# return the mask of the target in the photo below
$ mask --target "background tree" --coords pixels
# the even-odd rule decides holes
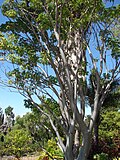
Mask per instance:
[[[14,118],[15,116],[13,112],[13,108],[9,106],[5,109],[5,112],[6,118],[5,122],[9,130],[10,129],[11,129],[14,124]]]
[[[19,158],[25,154],[28,154],[34,151],[34,145],[32,145],[32,138],[28,132],[27,130],[22,129],[20,130],[12,130],[9,132],[8,133],[5,137],[5,139],[4,143],[1,144],[1,148],[0,151],[2,155],[13,155],[17,158]]]
[[[105,135],[102,137],[101,136],[102,135],[100,132],[100,136],[99,134],[100,131],[101,133],[101,128],[99,131],[99,128],[101,124],[102,122],[103,124],[104,119],[104,115],[110,113],[108,112],[112,113],[113,111],[113,116],[115,111],[116,115],[120,108],[120,94],[119,90],[120,88],[119,83],[119,79],[115,80],[111,86],[110,91],[105,100],[101,109],[101,114],[99,111],[99,115],[94,126],[94,131],[93,135],[94,135],[92,147],[92,152],[90,152],[90,156],[89,159],[93,159],[93,158],[92,154],[93,155],[97,153],[104,152],[104,148],[101,152],[101,149],[100,149],[102,146],[101,142],[101,138],[105,137],[104,138],[104,139],[106,138]],[[93,105],[94,104],[92,104],[94,100],[93,99],[94,96],[93,95],[94,93],[92,89],[91,84],[89,89],[88,87],[88,92],[89,96],[88,97],[88,101],[91,107],[91,110]],[[109,119],[108,117],[108,121],[111,121],[112,119],[113,118]],[[90,120],[89,116],[88,118],[88,122]],[[108,146],[109,149],[109,144],[107,144]],[[110,122],[105,122],[108,123]],[[109,156],[111,156],[110,154]],[[105,129],[104,130],[105,132]]]
[[[4,122],[4,115],[1,107],[0,110],[0,128]]]
[[[4,138],[5,136],[11,129],[14,124],[14,117],[13,108],[9,106],[6,108],[5,109],[5,116],[3,113],[2,109],[0,107],[0,125],[1,123],[0,127],[1,137],[1,141],[4,142]],[[6,118],[4,120],[4,115]]]
[[[100,110],[110,90],[111,85],[119,73],[119,41],[111,34],[110,27],[115,19],[119,17],[119,6],[113,7],[113,6],[106,8],[104,3],[100,0],[88,2],[88,0],[80,1],[78,0],[74,1],[70,0],[69,3],[66,1],[48,1],[30,0],[27,4],[25,0],[20,1],[15,1],[7,0],[2,7],[3,14],[9,18],[8,22],[1,25],[0,30],[1,30],[0,37],[1,42],[0,47],[1,50],[6,52],[8,56],[7,59],[14,64],[13,66],[13,70],[8,73],[9,83],[10,86],[16,88],[20,93],[26,97],[28,105],[32,105],[38,109],[43,114],[47,117],[58,139],[58,143],[65,157],[65,160],[86,160],[90,151],[92,135],[92,131]],[[86,103],[88,80],[91,77],[94,93],[93,109],[91,113],[90,121],[89,125],[86,124],[85,119]],[[53,113],[46,100],[48,97],[52,102],[57,103],[56,108],[59,112],[61,119],[57,115]],[[75,141],[81,136],[81,142],[75,149]],[[62,138],[58,128],[61,128],[65,138],[64,141]],[[113,65],[109,66],[108,62],[112,61]],[[38,104],[40,104],[37,100],[41,100],[42,107]],[[104,82],[100,82],[104,76]],[[96,46],[92,50],[91,46]],[[80,99],[80,103],[78,103],[78,99]],[[77,148],[78,152],[75,151]]]
[[[118,111],[107,111],[103,114],[102,115],[102,119],[99,129],[100,138],[99,147],[99,153],[101,152],[102,154],[102,152],[107,154],[109,159],[111,159],[115,158],[119,159],[120,141],[119,131],[120,125],[120,112]]]
[[[14,124],[6,135],[4,135],[4,141],[1,141],[0,143],[1,147],[0,150],[0,154],[1,156],[6,155],[8,156],[13,155],[19,158],[24,155],[27,155],[39,152],[40,152],[40,156],[42,154],[43,159],[46,155],[47,158],[49,156],[53,158],[54,156],[57,157],[62,157],[63,155],[58,146],[57,145],[57,141],[55,135],[53,131],[48,128],[50,127],[48,127],[50,124],[46,117],[43,115],[38,113],[37,109],[32,106],[32,110],[34,110],[30,113],[27,113],[21,117],[18,115],[15,120]],[[52,106],[49,106],[55,109],[55,104],[49,104]],[[0,135],[2,138],[3,134],[3,133],[1,133]],[[8,109],[7,107],[7,111],[10,111],[9,107]],[[29,141],[28,139],[29,137]]]
[[[119,122],[120,118],[120,112],[118,111],[107,111],[101,116],[103,117],[100,127],[100,137],[103,138],[101,137],[106,137],[107,139],[107,137],[111,138],[115,137],[119,137],[119,133],[120,121]]]
[[[17,116],[16,119],[15,124],[13,128],[14,129],[23,129],[27,130],[32,137],[33,137],[34,141],[34,143],[38,143],[40,148],[44,147],[45,143],[46,144],[49,138],[50,140],[53,136],[55,139],[55,135],[54,132],[49,129],[49,124],[50,126],[48,119],[43,115],[42,114],[40,115],[38,111],[38,113],[36,112],[26,113],[23,117]]]
[[[3,125],[4,123],[4,116],[2,108],[0,108],[0,141],[4,142],[2,141],[4,141],[4,137],[2,133],[3,133],[4,129]]]
[[[101,108],[101,113],[99,110],[99,116],[98,116],[94,126],[94,149],[97,153],[99,150],[99,145],[98,147],[99,143],[98,145],[99,141],[99,126],[101,122],[102,116],[103,113],[107,111],[118,111],[120,108],[120,104],[119,106],[120,100],[120,95],[119,88],[120,90],[119,83],[119,79],[116,80],[111,84],[110,91],[106,97],[106,98]],[[90,85],[88,89],[88,94],[87,92],[88,96],[87,98],[90,108],[91,106],[91,110],[93,109],[92,106],[93,108],[94,98],[94,93],[95,95],[93,88],[92,84],[91,86],[91,82],[90,80]],[[105,80],[101,79],[101,83],[104,83],[104,81]]]

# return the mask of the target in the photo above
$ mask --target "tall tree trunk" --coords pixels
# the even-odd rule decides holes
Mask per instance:
[[[65,154],[64,152],[65,158],[65,160],[74,160],[74,157],[72,147],[70,144],[66,149]]]
[[[74,160],[73,153],[72,155],[71,151],[67,151],[65,154],[65,158],[63,159],[68,160]]]
[[[79,153],[80,141],[80,132],[77,130],[76,129],[75,136],[73,149],[73,153],[75,158],[76,159]]]
[[[94,125],[94,147],[96,154],[98,152],[99,148],[98,149],[99,145],[98,147],[99,141],[99,131],[100,117],[100,113],[98,113],[98,115]]]
[[[88,132],[83,135],[83,139],[82,146],[81,146],[79,154],[77,160],[87,160],[89,153],[91,145],[91,134]]]

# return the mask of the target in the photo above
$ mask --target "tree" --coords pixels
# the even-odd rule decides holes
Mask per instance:
[[[6,118],[5,122],[7,126],[8,129],[11,129],[14,124],[14,116],[15,116],[13,112],[13,108],[9,106],[5,109]]]
[[[4,130],[3,123],[4,125],[4,116],[2,108],[0,108],[0,141],[4,142],[2,141],[4,141],[4,135],[3,137],[2,133]]]
[[[19,158],[25,154],[28,154],[30,151],[30,153],[34,151],[34,144],[32,144],[33,139],[32,138],[30,135],[27,130],[22,129],[16,130],[15,129],[11,130],[5,137],[5,139],[4,143],[1,143],[1,147],[0,154],[3,155],[15,155],[15,157],[19,159]]]
[[[118,158],[119,158],[120,141],[119,131],[120,125],[120,112],[118,111],[107,111],[103,114],[102,115],[102,119],[99,129],[100,137],[99,152],[103,152],[108,154],[109,158],[109,159]]]
[[[107,137],[105,138],[110,137],[108,138],[118,137],[119,135],[120,120],[120,112],[118,111],[110,111],[108,112],[109,111],[105,112],[102,116],[103,117],[100,127],[100,136],[103,137]]]
[[[48,140],[48,136],[52,137],[52,134],[49,134],[48,130],[43,128],[41,130],[42,123],[44,123],[44,121],[47,121],[45,116],[45,120],[43,116],[35,116],[39,113],[34,114],[33,112],[31,113],[26,113],[23,117],[17,116],[16,118],[13,126],[11,126],[10,130],[7,131],[7,134],[3,134],[4,132],[0,134],[1,139],[0,144],[1,148],[0,149],[0,156],[6,155],[8,156],[13,155],[18,158],[19,158],[24,155],[32,154],[33,152],[35,153],[41,151],[41,146],[44,147]],[[13,108],[9,107],[8,106],[5,110],[7,115],[10,114]],[[46,122],[45,122],[46,124],[48,123]],[[3,137],[3,142],[2,140]]]
[[[34,143],[37,143],[39,146],[39,148],[44,147],[45,143],[47,143],[48,139],[53,138],[51,137],[55,137],[54,132],[50,132],[52,131],[49,129],[50,124],[48,120],[44,115],[37,113],[31,112],[33,113],[28,113],[23,116],[24,117],[17,116],[16,119],[15,124],[13,128],[14,129],[23,129],[27,130],[30,135],[31,135],[34,140]]]
[[[1,137],[1,141],[4,142],[4,137],[11,129],[14,124],[14,117],[13,108],[9,106],[5,109],[5,113],[6,119],[4,119],[4,115],[2,110],[0,107],[0,127]]]
[[[104,102],[102,106],[101,107],[101,111],[99,111],[94,127],[94,149],[97,153],[99,150],[99,126],[101,122],[102,116],[103,113],[107,111],[118,111],[120,108],[120,104],[119,106],[120,100],[119,83],[119,79],[115,79],[111,85],[109,93],[108,93]],[[88,89],[88,99],[89,105],[91,108],[92,109],[94,101],[94,93],[95,95],[93,87],[91,84],[91,80],[90,82],[90,85]],[[103,79],[100,80],[103,81]]]
[[[0,110],[0,128],[4,122],[4,115],[1,107]]]
[[[111,90],[107,96],[107,97],[104,103],[102,113],[106,112],[107,111],[118,111],[120,108],[120,80],[118,79],[116,80],[115,80],[111,86]]]
[[[99,110],[99,116],[98,116],[94,126],[93,133],[93,137],[94,135],[93,139],[91,151],[89,157],[90,155],[89,159],[93,159],[93,157],[96,153],[100,153],[101,151],[100,147],[101,148],[103,144],[102,142],[101,144],[101,134],[102,136],[101,132],[99,136],[99,131],[100,133],[102,129],[99,129],[99,126],[100,128],[102,121],[103,123],[103,117],[106,113],[110,113],[109,112],[114,114],[114,111],[116,114],[120,108],[120,94],[119,79],[116,80],[111,84],[110,91],[107,96],[104,102],[102,107],[101,108],[101,113]],[[93,105],[94,99],[93,100],[94,96],[94,94],[91,84],[88,89],[88,96],[89,94],[88,99],[89,105],[91,106],[91,110]],[[90,120],[89,115],[87,119],[88,121]],[[108,117],[108,121],[112,121],[111,120],[111,119],[109,120],[109,119]],[[103,136],[104,138],[105,140],[105,136]],[[103,148],[102,153],[104,150]],[[103,130],[106,131],[106,130],[107,129]],[[103,125],[104,127],[104,124]],[[106,133],[107,135],[107,132]]]
[[[35,106],[42,114],[47,117],[58,139],[58,143],[65,157],[65,160],[86,160],[90,151],[92,135],[92,131],[100,110],[104,102],[112,84],[119,72],[119,41],[114,37],[109,28],[113,23],[113,19],[116,20],[119,16],[119,6],[106,8],[104,3],[100,0],[95,1],[81,0],[71,1],[73,0],[65,1],[55,0],[57,1],[48,0],[44,1],[34,0],[27,1],[23,0],[19,1],[15,1],[7,0],[2,7],[3,14],[9,18],[8,22],[1,25],[0,30],[1,30],[0,37],[1,42],[0,49],[8,55],[7,59],[14,64],[13,69],[7,75],[9,79],[9,86],[16,88],[27,99],[26,104]],[[94,93],[94,100],[89,125],[86,124],[85,119],[86,104],[88,80],[91,77]],[[57,103],[56,108],[59,112],[60,116],[54,114],[48,104],[48,100]],[[60,127],[65,138],[64,141],[58,129]],[[113,65],[109,66],[108,61],[113,63]],[[40,100],[42,104],[40,107],[38,100]],[[79,99],[81,103],[77,103]],[[100,80],[104,77],[103,81]]]

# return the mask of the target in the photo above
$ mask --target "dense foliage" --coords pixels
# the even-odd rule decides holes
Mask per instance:
[[[4,149],[0,151],[3,152],[0,154],[5,155],[14,155],[18,158],[25,154],[28,154],[33,152],[34,150],[32,143],[32,138],[28,132],[29,131],[27,131],[23,129],[19,130],[11,130],[4,138],[4,142],[1,143],[4,145]]]
[[[102,114],[101,119],[101,123],[99,127],[99,139],[98,148],[95,148],[94,141],[92,143],[91,153],[89,159],[91,159],[92,160],[94,156],[92,155],[95,155],[103,153],[103,158],[106,154],[106,159],[109,158],[107,159],[113,160],[114,158],[118,158],[120,157],[119,153],[120,147],[120,138],[119,134],[120,135],[119,131],[120,125],[120,112],[116,111],[106,111],[106,112]]]
[[[36,112],[30,112],[32,113],[27,113],[21,117],[19,116],[16,117],[14,125],[11,130],[8,131],[7,135],[4,135],[4,133],[0,132],[0,137],[4,137],[3,142],[1,138],[0,144],[1,148],[0,149],[0,156],[8,156],[13,155],[19,158],[22,156],[26,155],[37,154],[36,153],[40,155],[39,160],[41,160],[46,157],[50,159],[54,158],[58,158],[56,159],[61,160],[63,159],[63,155],[57,144],[57,140],[54,134],[54,131],[53,133],[49,133],[47,129],[45,131],[42,126],[42,129],[40,124],[40,122],[45,120],[47,125],[47,122],[45,118],[40,116],[41,117],[36,116]],[[93,142],[92,147],[90,153],[89,160],[91,160],[96,157],[107,157],[112,160],[113,158],[117,158],[119,157],[119,153],[120,145],[119,146],[120,140],[119,134],[120,122],[120,112],[116,111],[106,111],[106,112],[102,114],[101,125],[100,123],[99,132],[99,147],[97,152]],[[51,136],[53,137],[55,138],[51,138]]]

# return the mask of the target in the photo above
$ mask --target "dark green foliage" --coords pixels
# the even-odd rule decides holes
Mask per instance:
[[[16,121],[15,125],[13,129],[23,129],[27,130],[29,134],[33,137],[33,142],[34,144],[38,144],[40,147],[44,145],[51,136],[53,136],[53,134],[48,127],[50,125],[46,117],[43,115],[39,113],[28,113],[22,117],[16,117]]]
[[[0,151],[2,155],[14,155],[18,158],[25,154],[29,154],[27,153],[35,151],[34,150],[34,145],[32,143],[32,138],[28,132],[29,131],[27,131],[23,129],[19,130],[10,130],[12,131],[8,133],[4,138],[4,142],[2,142],[1,147],[2,147]]]
[[[102,154],[96,154],[94,157],[95,160],[108,160],[108,155],[104,153],[100,153]]]
[[[120,142],[119,130],[120,126],[120,112],[116,111],[106,111],[103,115],[102,113],[101,123],[99,127],[99,139],[98,148],[95,147],[94,140],[92,142],[91,153],[90,151],[89,159],[92,160],[92,159],[96,153],[97,153],[99,157],[101,153],[103,153],[107,155],[108,157],[108,159],[113,160],[113,158],[118,158],[119,156],[120,144],[119,146]]]

